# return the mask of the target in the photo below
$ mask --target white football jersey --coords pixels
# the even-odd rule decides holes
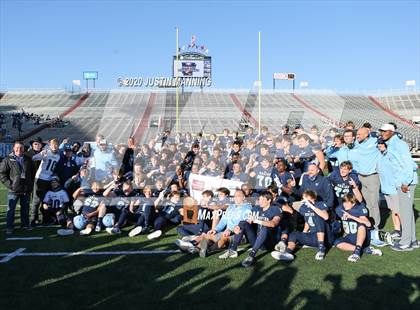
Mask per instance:
[[[69,198],[67,192],[62,189],[58,191],[48,191],[46,194],[44,198],[44,203],[45,203],[51,206],[52,208],[57,209],[62,209],[64,206],[64,204],[69,202]]]
[[[60,158],[60,154],[58,152],[54,154],[49,150],[48,150],[46,155],[39,153],[33,156],[34,161],[35,160],[41,160],[41,163],[36,173],[36,178],[48,181],[50,181],[52,174],[53,176],[54,170]]]

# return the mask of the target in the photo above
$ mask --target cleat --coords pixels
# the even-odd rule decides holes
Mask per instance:
[[[361,257],[357,254],[353,253],[353,254],[349,256],[347,260],[350,262],[357,262],[360,258]]]
[[[191,242],[180,240],[182,239],[177,239],[175,242],[176,245],[183,251],[189,251],[189,249],[194,247],[194,246]]]
[[[228,250],[223,253],[223,254],[218,257],[220,259],[237,258],[238,256],[238,255],[237,251],[236,251],[229,249]]]
[[[111,234],[121,234],[121,231],[119,227],[115,227],[111,229]]]
[[[412,249],[411,244],[409,245],[401,245],[398,243],[392,246],[391,247],[392,250],[403,252],[404,251],[413,251],[413,247]]]
[[[284,253],[286,250],[287,246],[285,242],[283,241],[281,241],[275,245],[274,249],[279,252],[282,253]]]
[[[129,232],[128,236],[129,234],[129,237],[133,237],[138,235],[142,232],[143,228],[142,226],[138,226],[134,228]]]
[[[272,251],[271,254],[272,257],[277,260],[286,261],[293,261],[294,259],[294,255],[290,253],[284,252],[286,253],[281,253],[277,251]]]
[[[252,266],[254,264],[255,260],[255,258],[251,256],[246,257],[242,262],[241,265],[246,268]]]
[[[401,239],[401,232],[399,231],[394,230],[394,231],[390,233],[390,237],[393,239]]]
[[[92,228],[88,227],[80,231],[80,235],[82,236],[86,236],[91,234],[92,230]]]
[[[112,234],[121,234],[121,232],[120,228],[116,227],[109,227],[105,229],[107,233]]]
[[[158,230],[154,231],[155,232],[149,234],[149,235],[146,237],[150,240],[159,238],[162,234],[162,231],[161,230]]]
[[[318,251],[315,256],[315,260],[318,260],[319,261],[324,259],[325,257],[325,251]]]
[[[367,254],[377,256],[382,256],[383,254],[381,250],[370,246],[371,247],[368,247],[364,249],[364,253]]]

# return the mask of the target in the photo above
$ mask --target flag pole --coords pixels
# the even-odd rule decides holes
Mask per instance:
[[[261,76],[261,33],[259,30],[258,37],[258,88],[259,86],[258,91],[258,133],[261,134],[261,93],[262,89]]]
[[[175,68],[176,88],[176,133],[179,133],[179,102],[178,75],[179,55],[179,40],[178,42],[179,36],[179,30],[177,26],[176,28],[176,64]]]

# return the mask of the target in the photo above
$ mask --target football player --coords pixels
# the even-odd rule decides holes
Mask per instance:
[[[261,164],[255,167],[252,172],[249,173],[250,177],[255,179],[255,191],[259,192],[264,190],[271,184],[273,180],[271,176],[272,174],[272,169],[270,160],[268,157],[264,157],[261,162]],[[251,157],[250,163],[247,167],[247,172],[249,171],[250,165],[253,160]]]
[[[115,225],[113,230],[106,229],[108,233],[117,234],[121,233],[120,229],[126,221],[127,217],[127,212],[133,211],[140,204],[139,198],[140,198],[137,192],[133,190],[133,186],[131,181],[127,180],[122,183],[117,180],[114,184],[106,189],[103,194],[105,198],[111,198],[109,203],[106,207],[106,210],[101,209],[98,215],[98,222],[95,229],[98,233],[102,228],[102,219],[106,213],[114,213],[115,218],[119,219]]]
[[[234,239],[228,250],[223,254],[219,256],[220,259],[224,259],[237,257],[238,255],[236,250],[244,235],[252,246],[247,258],[242,262],[242,266],[249,267],[254,264],[256,254],[263,246],[269,250],[273,248],[277,241],[276,238],[277,234],[276,231],[281,219],[281,209],[276,205],[272,204],[273,200],[273,196],[270,192],[266,191],[259,194],[259,206],[253,209],[248,219],[240,222],[237,226],[234,227]],[[255,228],[253,224],[256,224],[256,230]]]
[[[323,260],[326,252],[325,236],[326,228],[326,221],[329,219],[328,208],[324,202],[317,201],[317,194],[311,190],[306,190],[303,194],[303,204],[296,210],[304,217],[305,223],[303,232],[295,231],[290,234],[285,252],[273,251],[271,254],[274,259],[290,261],[294,259],[294,254],[297,244],[315,247],[319,247],[315,257],[316,260]]]
[[[342,197],[347,194],[350,193],[354,194],[356,198],[359,202],[363,202],[363,197],[360,190],[361,184],[359,180],[358,175],[352,170],[353,168],[351,161],[343,161],[339,166],[339,171],[333,171],[328,177],[328,178],[335,193],[337,204],[335,205],[342,203]]]
[[[67,215],[67,210],[69,206],[69,198],[67,192],[60,187],[60,182],[58,176],[53,176],[51,179],[51,189],[46,193],[41,210],[45,223],[56,223],[69,230],[67,233],[72,235],[73,231],[73,224],[71,219]]]
[[[38,211],[40,206],[44,199],[45,194],[50,188],[50,182],[51,178],[55,172],[56,166],[60,158],[59,148],[59,144],[57,139],[53,139],[49,141],[48,149],[43,150],[32,157],[33,161],[41,161],[41,162],[35,176],[35,180],[34,193],[32,205],[30,214],[31,226],[36,226],[38,223]]]
[[[128,207],[123,208],[120,216],[117,223],[112,227],[106,228],[106,232],[113,234],[120,234],[121,232],[120,228],[123,227],[126,221],[131,221],[135,223],[135,227],[129,232],[129,237],[133,237],[143,232],[147,232],[148,231],[151,218],[154,207],[152,195],[152,190],[151,186],[146,186],[143,191],[144,197],[135,197],[138,198],[134,201],[131,201]]]
[[[174,242],[180,249],[193,253],[198,252],[198,250],[195,246],[198,245],[196,241],[197,237],[204,233],[207,233],[210,229],[210,225],[214,222],[218,207],[217,203],[214,199],[214,193],[210,190],[206,190],[202,192],[202,198],[199,205],[198,212],[198,224],[188,224],[176,227],[177,231],[184,237],[182,239],[178,239]],[[194,251],[195,248],[197,251]]]
[[[158,238],[163,234],[162,229],[167,226],[171,223],[175,224],[179,224],[181,221],[182,206],[180,203],[180,192],[171,192],[168,197],[170,199],[164,199],[165,191],[162,191],[159,195],[158,199],[155,200],[154,205],[156,209],[157,216],[153,224],[154,228],[154,232],[148,235],[148,239],[154,239]]]
[[[336,208],[336,214],[341,220],[344,232],[344,236],[334,241],[335,246],[340,249],[346,251],[350,251],[354,252],[348,257],[348,262],[356,262],[360,259],[362,252],[366,254],[370,254],[378,256],[382,255],[382,251],[369,246],[369,232],[368,230],[372,225],[368,218],[368,211],[364,203],[360,203],[353,194],[348,194],[343,197],[343,202],[340,206]]]
[[[82,188],[77,189],[73,195],[74,198],[82,202],[81,213],[83,217],[87,219],[87,224],[85,228],[80,231],[80,235],[85,236],[90,235],[93,230],[97,225],[98,217],[100,210],[107,210],[104,202],[103,191],[99,182],[93,181],[90,189]]]
[[[226,247],[229,243],[233,241],[233,232],[235,227],[242,221],[247,219],[249,214],[251,211],[251,205],[245,201],[245,193],[241,190],[237,189],[234,196],[234,203],[230,204],[225,213],[215,228],[200,236],[195,240],[199,244],[200,252],[199,251],[200,257],[206,257],[209,244],[212,245],[211,249],[220,249]]]

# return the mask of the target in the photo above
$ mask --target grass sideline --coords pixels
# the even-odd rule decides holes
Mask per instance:
[[[420,250],[400,254],[385,247],[383,257],[364,256],[357,264],[351,264],[346,261],[349,254],[335,249],[329,252],[323,262],[314,261],[315,249],[304,249],[298,252],[296,260],[291,263],[281,263],[274,261],[268,253],[259,253],[257,265],[246,270],[239,265],[245,254],[236,259],[221,262],[215,254],[205,259],[193,255],[178,254],[96,256],[16,257],[9,262],[0,265],[0,309],[117,309],[197,309],[249,309],[253,308],[276,309],[326,309],[331,308],[348,309],[357,307],[361,309],[420,309]],[[123,229],[122,236],[109,236],[105,232],[86,237],[74,236],[59,238],[56,234],[56,228],[38,228],[31,232],[16,231],[15,237],[43,236],[43,240],[23,241],[6,241],[4,233],[6,207],[0,208],[0,253],[9,253],[21,248],[26,248],[25,252],[116,251],[141,250],[176,250],[173,243],[177,236],[174,228],[157,242],[150,242],[145,236],[127,238],[128,228]],[[420,213],[420,187],[416,188],[415,209]],[[0,187],[0,205],[6,205],[6,191]],[[420,221],[416,221],[417,233],[420,240]],[[384,229],[391,230],[389,216]]]

